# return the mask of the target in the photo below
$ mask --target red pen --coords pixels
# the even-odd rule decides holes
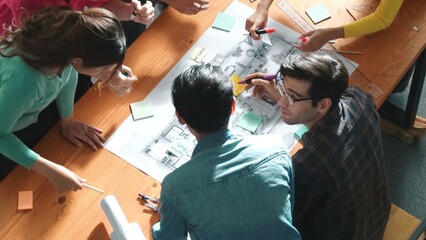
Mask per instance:
[[[275,28],[264,28],[266,29],[261,29],[255,30],[256,34],[260,35],[262,34],[271,33],[275,32]]]
[[[272,33],[275,32],[275,28],[265,28],[263,29],[259,29],[255,30],[255,33],[259,35],[264,34]],[[251,33],[248,34],[251,36]]]

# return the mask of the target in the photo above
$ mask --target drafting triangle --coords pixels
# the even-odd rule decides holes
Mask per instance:
[[[253,46],[253,39],[249,36],[245,38],[244,41],[246,43],[251,46]]]
[[[351,7],[353,9],[360,12],[365,14],[368,15],[375,11],[379,3],[379,1],[371,1],[373,2],[368,2],[363,4]]]
[[[420,31],[414,21],[411,17],[404,5],[400,8],[400,9],[396,17],[395,18],[393,23],[401,26],[404,27],[411,29],[415,31]]]
[[[417,26],[406,9],[404,5],[402,5],[398,13],[393,22],[393,23],[401,26],[415,31],[419,31],[418,27]],[[374,12],[376,9],[380,2],[381,1],[372,1],[363,4],[351,7],[352,9],[362,13],[368,15]]]

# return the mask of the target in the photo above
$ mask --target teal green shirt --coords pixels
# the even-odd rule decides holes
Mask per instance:
[[[161,215],[161,221],[153,226],[152,232],[154,240],[187,239],[188,232],[192,240],[242,239],[246,240],[273,239],[300,240],[300,235],[292,224],[292,211],[294,200],[294,187],[292,165],[291,159],[285,149],[282,141],[278,136],[263,135],[239,137],[226,129],[207,135],[200,140],[193,151],[191,160],[179,167],[164,178],[160,197],[161,207],[159,211]]]
[[[57,104],[59,111],[61,117],[67,117],[72,115],[73,111],[74,97],[77,81],[77,72],[70,66],[64,68],[61,77],[47,75],[29,66],[19,57],[5,58],[0,56],[0,153],[11,159],[26,168],[30,169],[39,155],[30,149],[17,138],[13,133],[24,128],[37,121],[38,116],[40,112],[56,99]]]

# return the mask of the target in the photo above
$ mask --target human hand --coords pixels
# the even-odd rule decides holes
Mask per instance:
[[[75,144],[80,147],[82,146],[82,142],[85,142],[95,150],[97,150],[97,146],[102,147],[105,140],[101,135],[102,131],[101,129],[86,124],[76,120],[71,117],[61,119],[61,125],[63,134],[67,139]]]
[[[251,37],[255,40],[259,40],[260,36],[255,32],[257,29],[261,29],[266,27],[267,22],[268,18],[268,9],[260,8],[258,7],[255,12],[251,16],[246,19],[245,28],[246,30],[250,32]]]
[[[210,0],[162,0],[172,7],[181,13],[189,15],[194,15],[201,11],[207,10],[208,9]]]
[[[56,192],[61,193],[73,191],[81,190],[83,186],[82,184],[88,181],[80,177],[76,174],[63,166],[50,161],[40,156],[39,156],[31,169],[35,171],[47,178],[53,186]]]
[[[255,97],[259,97],[265,94],[267,94],[272,98],[277,101],[279,100],[281,96],[279,92],[278,87],[275,81],[276,80],[271,81],[265,80],[261,78],[267,73],[254,73],[249,75],[248,75],[244,78],[247,79],[252,79],[250,84],[245,87],[245,90],[248,90],[254,87],[253,92],[253,96]]]
[[[321,28],[310,31],[305,33],[300,36],[300,40],[301,39],[305,38],[306,40],[299,43],[294,44],[295,47],[305,52],[311,52],[319,50],[323,46],[329,41],[335,39],[342,38],[344,34],[344,32],[343,27],[339,27],[335,28]]]
[[[138,80],[137,76],[133,75],[132,70],[128,66],[122,65],[122,67],[120,71],[116,71],[115,73],[108,82],[107,87],[114,93],[119,96],[123,96],[127,94],[132,90],[132,84]]]
[[[131,20],[132,20],[136,22],[144,24],[149,24],[147,23],[151,22],[155,15],[155,10],[153,6],[151,1],[146,1],[145,5],[141,5],[140,1],[136,0],[132,0],[131,3],[132,15]]]

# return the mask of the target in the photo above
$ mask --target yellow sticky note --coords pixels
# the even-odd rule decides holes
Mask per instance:
[[[18,193],[18,210],[28,210],[33,209],[33,192],[31,191],[21,191],[19,192]]]
[[[208,54],[209,50],[203,47],[198,47],[194,49],[190,55],[190,58],[195,61],[195,62],[200,63],[207,54]]]
[[[241,82],[242,80],[239,76],[234,74],[230,78],[234,85],[234,96],[238,96],[239,95],[244,91],[244,87],[247,85],[243,84],[239,84],[240,80]]]

